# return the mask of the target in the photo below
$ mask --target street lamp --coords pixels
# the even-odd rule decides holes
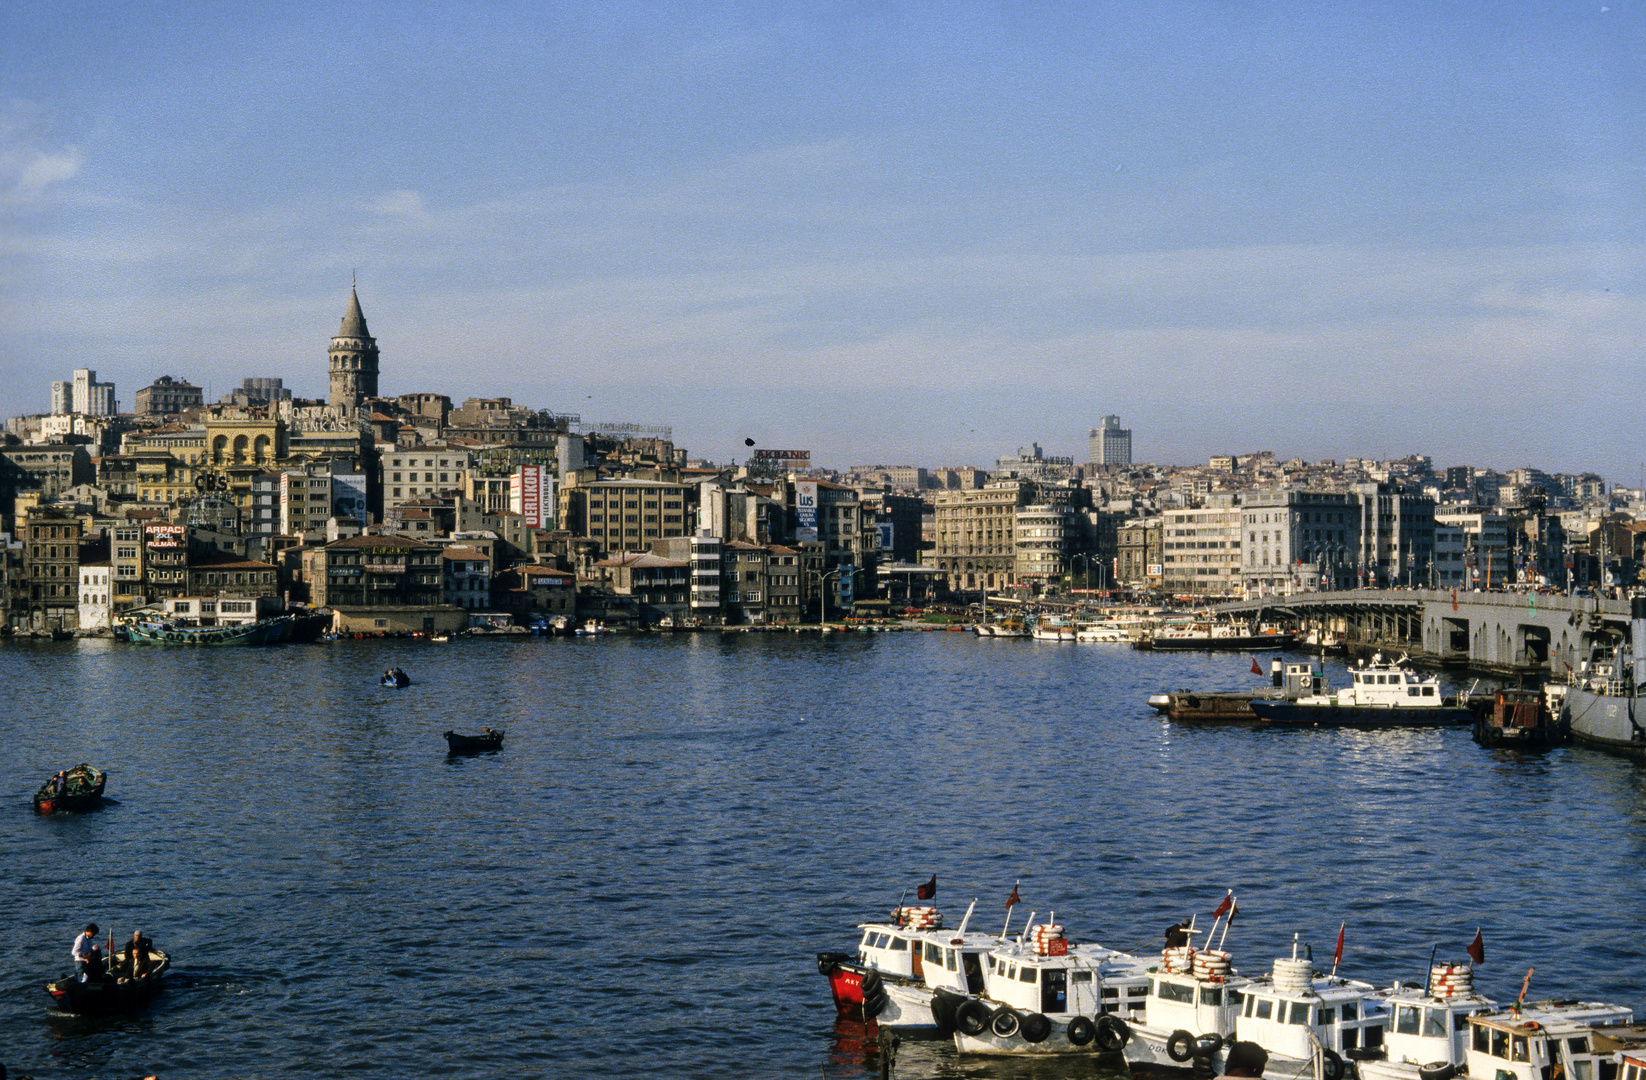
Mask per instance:
[[[808,574],[819,579],[819,620],[820,628],[826,621],[825,607],[827,594],[825,584],[829,578],[838,576],[841,572],[841,568],[837,568],[826,572],[815,570],[807,570]]]

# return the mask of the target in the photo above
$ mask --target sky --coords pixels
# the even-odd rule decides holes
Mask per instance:
[[[301,398],[327,395],[327,351],[354,282],[381,355],[380,393],[496,397],[604,423],[666,424],[691,455],[729,463],[758,447],[811,450],[815,464],[987,465],[1030,445],[1084,462],[1088,431],[1111,413],[1132,430],[1135,460],[1183,464],[1260,449],[1311,460],[1430,454],[1435,464],[1589,472],[1634,485],[1645,467],[1640,394],[1646,312],[1646,0],[1455,3],[749,3],[311,4],[8,2],[0,24],[0,414],[45,412],[51,383],[89,366],[129,410],[137,389],[164,374],[194,382],[214,401],[249,377],[279,377]]]

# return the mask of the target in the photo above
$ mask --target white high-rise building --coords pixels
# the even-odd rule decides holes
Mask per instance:
[[[1089,444],[1088,459],[1090,463],[1101,465],[1130,465],[1132,461],[1131,430],[1120,428],[1120,418],[1116,415],[1109,415],[1102,418],[1102,427],[1089,431]]]
[[[113,415],[117,410],[114,383],[97,383],[95,370],[87,369],[75,369],[72,381],[53,381],[51,391],[51,413],[56,416],[71,413],[96,416]]]

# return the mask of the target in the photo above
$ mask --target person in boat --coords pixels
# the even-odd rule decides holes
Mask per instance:
[[[93,954],[99,954],[95,940],[100,928],[94,923],[88,923],[83,931],[75,938],[71,948],[71,955],[75,963],[76,976],[79,982],[87,982]]]
[[[67,770],[60,770],[54,777],[54,789],[56,796],[60,798],[66,793],[67,783]]]
[[[134,930],[127,949],[123,970],[127,977],[137,979],[148,975],[152,967],[151,942],[138,930]]]
[[[1169,949],[1187,946],[1190,942],[1187,927],[1181,922],[1169,925],[1165,931],[1165,947]]]

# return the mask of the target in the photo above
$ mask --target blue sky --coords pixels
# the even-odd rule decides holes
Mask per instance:
[[[1645,459],[1638,392],[1646,322],[1646,10],[1642,3],[1332,4],[970,4],[68,5],[12,0],[0,21],[0,412],[43,412],[51,381],[91,366],[129,408],[137,388],[166,373],[224,393],[248,376],[279,376],[301,396],[326,395],[326,348],[346,305],[351,271],[382,354],[381,392],[498,396],[595,420],[666,424],[693,454],[726,461],[758,445],[812,450],[817,463],[985,464],[1030,443],[1084,460],[1087,430],[1111,412],[1132,428],[1137,459],[1181,464],[1258,448],[1311,459],[1429,453],[1437,463],[1590,471],[1635,484]]]

